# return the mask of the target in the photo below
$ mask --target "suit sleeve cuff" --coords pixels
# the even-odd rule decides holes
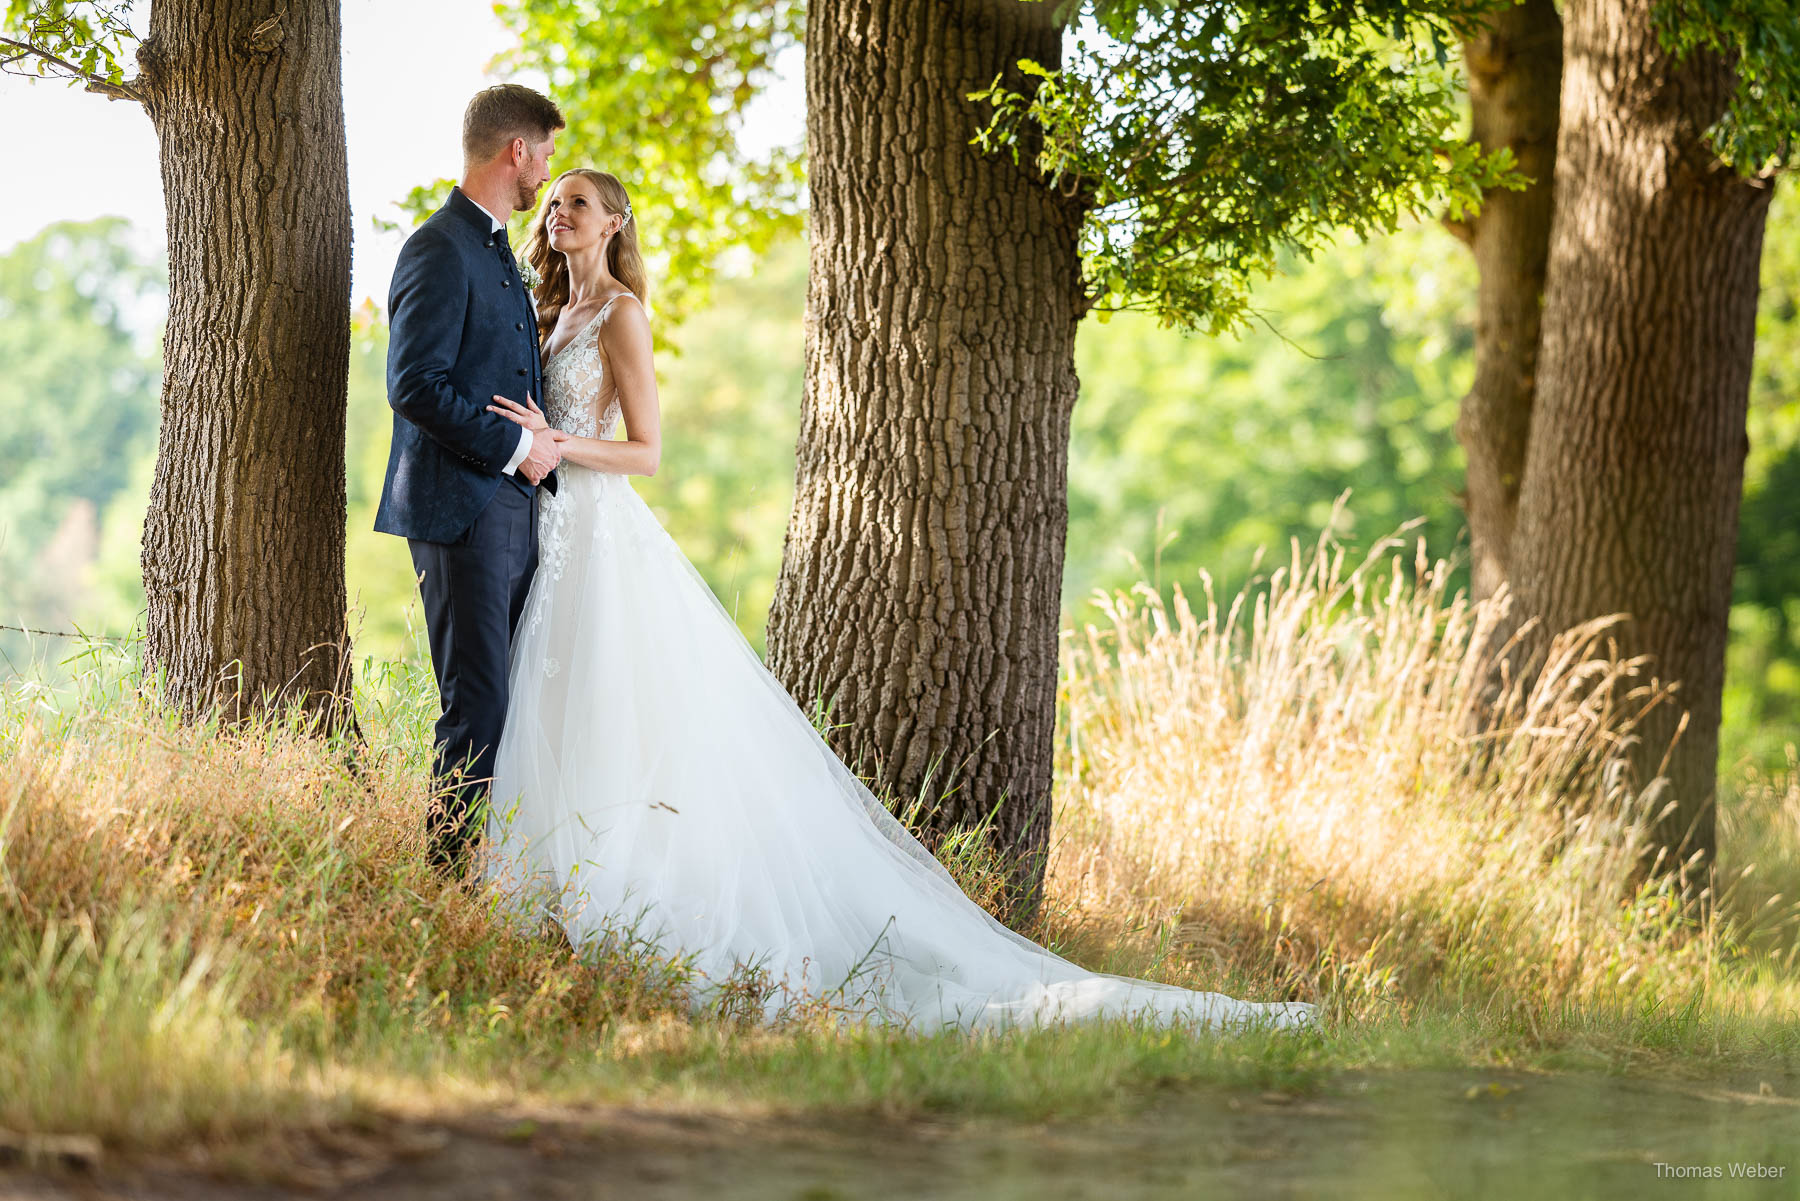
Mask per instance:
[[[517,468],[529,454],[532,447],[533,437],[531,431],[521,428],[519,445],[503,469],[503,473],[509,475],[514,474]]]

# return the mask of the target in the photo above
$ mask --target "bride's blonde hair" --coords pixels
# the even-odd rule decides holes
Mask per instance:
[[[606,256],[608,270],[643,303],[647,298],[647,277],[638,241],[637,224],[625,187],[615,175],[589,168],[574,168],[562,173],[552,184],[542,208],[534,220],[525,252],[526,261],[537,271],[541,281],[534,291],[538,310],[538,330],[541,341],[548,338],[570,296],[570,277],[565,257],[550,247],[548,235],[549,197],[555,194],[555,186],[570,176],[580,176],[593,184],[607,213],[626,215],[626,221],[609,243]]]

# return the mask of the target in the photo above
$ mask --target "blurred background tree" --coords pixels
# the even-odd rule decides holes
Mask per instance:
[[[1245,583],[1260,547],[1283,563],[1289,538],[1311,539],[1331,524],[1337,497],[1352,493],[1335,534],[1366,545],[1420,516],[1431,547],[1448,554],[1462,536],[1462,516],[1456,502],[1462,463],[1453,432],[1457,398],[1473,372],[1467,302],[1474,272],[1438,229],[1415,226],[1364,245],[1350,240],[1310,263],[1293,262],[1256,292],[1263,321],[1236,335],[1212,339],[1180,336],[1141,314],[1123,314],[1105,326],[1083,326],[1076,359],[1083,389],[1074,413],[1071,457],[1069,561],[1064,582],[1064,611],[1080,620],[1089,591],[1152,577],[1191,589],[1203,569],[1228,589]]]
[[[1750,448],[1746,464],[1727,661],[1721,765],[1728,773],[1746,761],[1774,774],[1785,766],[1786,747],[1800,739],[1800,205],[1791,188],[1779,191],[1773,203],[1763,255],[1755,363],[1748,422]]]
[[[128,629],[142,596],[101,599],[98,563],[104,533],[122,521],[114,505],[136,506],[139,523],[149,480],[138,468],[155,457],[160,330],[166,298],[166,267],[137,248],[126,221],[110,219],[51,225],[0,257],[0,416],[0,624],[64,627],[75,621]],[[58,648],[41,642],[35,649],[17,632],[0,630],[0,650],[15,669]],[[128,549],[132,578],[137,577],[135,544]]]
[[[1257,547],[1280,557],[1289,538],[1313,539],[1345,490],[1351,491],[1343,535],[1364,546],[1416,516],[1434,554],[1467,553],[1457,497],[1463,463],[1452,429],[1473,373],[1472,260],[1440,229],[1415,226],[1365,245],[1349,241],[1311,263],[1295,262],[1256,294],[1262,321],[1238,337],[1185,336],[1136,313],[1082,328],[1076,351],[1082,390],[1071,441],[1069,558],[1063,586],[1065,623],[1095,620],[1089,594],[1158,574],[1161,586],[1193,589],[1203,568],[1229,588],[1249,580]],[[137,545],[155,448],[157,339],[161,316],[163,267],[118,220],[50,227],[0,257],[0,340],[8,365],[0,390],[0,623],[129,633],[142,605]],[[747,270],[715,279],[713,301],[677,330],[682,353],[660,359],[669,438],[663,471],[638,486],[752,641],[760,646],[792,492],[806,248],[790,238]],[[1788,192],[1777,195],[1765,260],[1720,769],[1730,778],[1751,763],[1778,772],[1800,726],[1800,207]],[[357,314],[350,363],[348,576],[359,660],[415,656],[416,589],[392,541],[369,529],[386,455],[385,323],[368,308]],[[26,668],[30,639],[0,630],[1,672]],[[67,653],[62,642],[38,639],[39,658]]]

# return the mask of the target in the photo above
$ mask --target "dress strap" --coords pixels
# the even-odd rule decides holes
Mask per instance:
[[[635,298],[635,294],[629,291],[624,291],[615,294],[606,301],[594,319],[594,323],[596,327],[604,323],[606,317],[615,302],[620,299],[629,296]]]

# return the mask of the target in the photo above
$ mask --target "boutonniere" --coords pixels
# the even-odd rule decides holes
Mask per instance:
[[[528,262],[523,261],[518,264],[518,271],[523,285],[528,289],[534,291],[542,282],[542,278],[535,268]]]

